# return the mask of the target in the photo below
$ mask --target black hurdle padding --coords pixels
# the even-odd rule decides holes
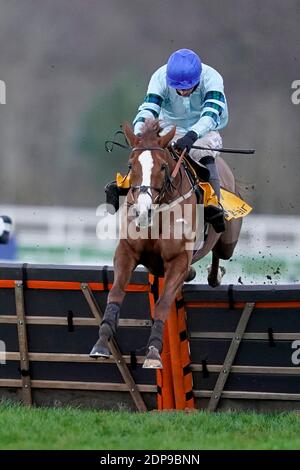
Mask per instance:
[[[233,332],[235,331],[242,312],[241,308],[233,310],[222,308],[207,307],[203,308],[191,308],[187,307],[187,323],[190,336],[195,332]],[[257,333],[264,333],[268,334],[268,329],[271,325],[275,333],[300,333],[300,309],[296,308],[259,308],[255,307],[251,315],[247,325],[246,332]]]
[[[125,383],[116,364],[102,361],[95,360],[87,363],[73,362],[57,362],[35,361],[30,361],[30,376],[31,380],[71,381],[82,382],[107,383]],[[134,380],[137,384],[156,385],[156,375],[154,370],[143,369],[141,364],[137,364],[134,369],[130,369]],[[0,365],[0,379],[21,379],[24,374],[20,369],[20,365],[19,361],[6,361],[6,365]]]
[[[299,286],[295,285],[234,285],[234,302],[255,302],[262,301],[266,302],[287,301],[300,301],[300,291]],[[210,301],[219,302],[219,301],[228,302],[228,286],[225,285],[213,288],[206,285],[192,284],[185,284],[183,290],[184,302]]]
[[[224,302],[228,303],[228,290],[227,286],[221,286],[214,289],[204,285],[185,285],[183,291],[184,298],[186,305],[188,328],[190,334],[196,331],[234,332],[236,328],[242,312],[242,308],[240,307],[233,310],[229,306],[216,307],[215,305],[202,307],[201,302]],[[300,332],[300,309],[287,306],[281,307],[265,306],[267,307],[256,306],[251,314],[246,331],[249,332],[260,332],[267,333],[271,323],[273,331],[284,333]],[[300,301],[300,291],[299,286],[290,285],[271,286],[234,286],[234,302],[281,302]],[[195,305],[189,306],[189,303],[196,303],[200,301],[200,306]]]
[[[275,341],[274,340],[274,335],[273,328],[269,327],[271,328],[268,328],[268,334],[269,346],[271,347],[275,347],[276,345]]]
[[[151,285],[151,292],[153,295],[155,303],[158,300],[159,296],[159,278],[158,276],[154,276],[154,279]]]
[[[276,348],[270,348],[268,339],[264,340],[242,340],[234,360],[234,365],[249,366],[284,367],[296,367],[292,360],[292,356],[295,351],[292,346],[293,340],[276,341]],[[231,343],[231,339],[201,339],[193,338],[190,340],[191,362],[197,364],[201,364],[204,357],[209,364],[218,365],[222,365],[224,362]]]
[[[81,283],[112,283],[114,275],[112,267],[107,268],[82,266],[8,265],[1,264],[0,269],[0,280],[24,280],[24,299],[26,316],[40,316],[61,317],[66,319],[66,325],[39,324],[27,323],[28,352],[33,353],[59,353],[82,354],[87,355],[98,338],[98,325],[74,325],[76,318],[94,318],[86,299],[81,289],[73,290],[39,288],[35,289],[30,287],[30,281],[46,281],[77,282],[79,288]],[[30,360],[30,376],[32,380],[51,380],[89,382],[125,383],[116,364],[97,360],[85,363],[77,362],[64,362],[62,357],[62,362],[40,361]],[[122,355],[128,355],[130,359],[129,367],[136,383],[156,385],[156,374],[154,370],[143,369],[131,352],[144,348],[148,341],[151,327],[147,326],[119,327],[116,338]],[[150,320],[149,291],[137,291],[127,293],[121,312],[120,318]],[[6,324],[0,323],[0,339],[5,341],[7,352],[19,352],[17,324],[10,323]],[[16,316],[14,287],[0,289],[0,314]],[[0,377],[5,379],[21,379],[19,361],[8,361],[0,368]],[[130,283],[139,286],[148,286],[148,273],[143,269],[138,269],[133,273]],[[93,293],[102,311],[106,310],[107,292],[94,290]]]
[[[91,347],[98,339],[98,326],[87,326],[81,325],[76,327],[70,335],[65,325],[43,325],[27,324],[28,348],[30,352],[53,353],[86,354],[90,353]],[[129,355],[135,349],[139,350],[146,346],[150,335],[150,327],[118,327],[116,338],[119,347],[123,355]],[[10,351],[18,351],[17,335],[14,330],[16,330],[16,325],[1,325],[1,328],[6,326],[6,334],[1,336],[7,340],[7,344],[17,347],[17,349],[6,349]]]
[[[88,354],[92,346],[98,339],[98,326],[77,326],[70,335],[65,325],[45,325],[27,324],[28,351],[32,353],[53,353]],[[116,338],[123,355],[130,355],[133,350],[144,350],[148,342],[150,334],[150,327],[119,327]],[[6,345],[6,351],[12,352],[19,351],[17,324],[1,324],[0,329],[0,339],[4,341]]]
[[[73,319],[74,315],[72,311],[73,310],[68,310],[67,318],[68,328],[68,332],[73,332],[74,330],[74,326]]]
[[[131,370],[136,370],[137,366],[137,360],[136,353],[135,351],[131,351],[130,354],[130,366]]]
[[[231,283],[228,287],[228,297],[229,307],[231,310],[234,309],[234,285],[232,284]]]
[[[206,359],[202,359],[201,364],[202,362],[202,377],[204,378],[208,378],[209,376],[209,372],[207,367],[207,363]]]
[[[22,274],[23,264],[13,263],[1,263],[0,266],[0,280],[22,280]]]
[[[108,270],[108,266],[103,266],[102,269],[102,273],[104,288],[105,291],[109,291],[109,283]]]
[[[300,383],[299,376],[295,375],[268,374],[238,373],[231,372],[229,375],[224,387],[224,391],[260,392],[273,393],[279,393],[300,394]],[[193,390],[196,391],[206,391],[204,390],[212,391],[216,384],[217,379],[219,375],[217,372],[211,372],[207,378],[203,377],[202,372],[193,372]]]
[[[27,276],[28,280],[62,281],[71,282],[99,282],[103,283],[105,281],[112,284],[114,277],[113,266],[104,266],[104,271],[102,266],[88,266],[66,265],[50,265],[28,264],[27,267]],[[130,283],[143,285],[148,283],[148,274],[146,270],[142,268],[137,268],[133,273],[131,277]]]
[[[19,345],[17,328],[17,324],[0,324],[0,340],[4,341],[5,344],[5,348],[7,352],[15,352],[19,351]],[[5,368],[5,364],[3,368],[0,362],[0,369]]]
[[[19,380],[21,379],[20,368],[20,362],[18,361],[6,361],[6,363],[4,364],[0,364],[0,379],[8,379]],[[1,386],[0,388],[0,399],[1,397]]]
[[[106,363],[102,360],[101,365],[95,358],[95,361],[87,363],[55,362],[43,362],[31,361],[31,379],[39,380],[70,381],[112,383],[119,383],[123,384],[124,380],[116,364],[112,363]],[[156,376],[154,371],[143,369],[141,364],[137,364],[136,368],[130,371],[135,382],[141,384],[156,385]]]
[[[194,332],[230,332],[235,331],[237,325],[242,311],[242,309],[229,310],[228,308],[224,308],[202,307],[192,308],[186,307],[187,326],[189,334],[192,334]]]
[[[0,315],[16,315],[15,297],[14,288],[4,288],[0,290]],[[23,264],[16,264],[0,263],[0,280],[10,280],[14,281],[23,279]],[[1,329],[2,324],[0,328]]]
[[[60,316],[67,316],[69,310],[73,311],[74,317],[78,316],[83,317],[93,317],[83,293],[79,290],[58,290],[36,289],[27,289],[25,294],[27,309],[27,314],[33,315]],[[88,266],[84,267],[72,266],[53,266],[33,265],[29,264],[27,268],[27,280],[54,281],[88,283],[103,283],[104,280],[112,284],[114,275],[112,267],[108,267],[103,271],[102,267],[92,267]],[[150,309],[148,296],[148,292],[127,292],[121,309],[120,318],[145,319],[150,320]],[[148,285],[148,274],[145,270],[138,268],[133,274],[130,283],[140,285]],[[93,293],[102,311],[104,312],[107,302],[108,291],[95,291]]]

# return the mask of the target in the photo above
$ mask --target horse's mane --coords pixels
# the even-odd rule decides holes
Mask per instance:
[[[155,138],[157,138],[162,130],[161,122],[157,119],[146,119],[146,120],[142,128],[141,136],[139,136],[143,139],[148,140],[152,140]]]

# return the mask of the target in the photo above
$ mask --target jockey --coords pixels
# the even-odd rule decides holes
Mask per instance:
[[[166,64],[159,68],[152,76],[149,83],[146,97],[139,108],[133,123],[135,134],[139,134],[146,119],[153,118],[158,118],[167,126],[176,125],[175,148],[182,152],[185,148],[192,159],[206,166],[210,173],[209,181],[220,202],[220,181],[215,159],[219,155],[218,151],[193,149],[193,145],[216,149],[222,147],[222,140],[219,131],[227,125],[228,119],[228,112],[222,77],[215,69],[203,63],[196,53],[188,49],[180,49],[173,53]],[[211,222],[217,232],[221,232],[225,229],[223,208],[219,205],[208,207],[208,221]]]

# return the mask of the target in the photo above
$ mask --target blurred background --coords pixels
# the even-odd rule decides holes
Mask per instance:
[[[133,121],[138,106],[143,100],[151,74],[166,62],[173,51],[180,48],[191,48],[199,54],[204,62],[214,67],[223,75],[230,116],[229,125],[222,131],[225,147],[257,148],[254,157],[235,155],[225,157],[244,189],[243,195],[254,207],[253,213],[245,220],[244,229],[233,260],[223,263],[227,268],[226,282],[255,283],[300,282],[300,241],[299,202],[300,149],[299,128],[300,106],[292,103],[292,82],[300,78],[299,61],[300,37],[299,29],[300,11],[298,0],[200,0],[163,0],[133,0],[126,2],[119,0],[0,0],[0,79],[6,83],[6,104],[0,104],[0,213],[8,213],[14,220],[14,231],[10,246],[0,248],[0,258],[25,262],[111,264],[115,244],[98,240],[96,236],[96,209],[104,200],[104,185],[115,178],[116,171],[125,171],[128,154],[123,149],[108,155],[104,149],[104,141],[110,138],[125,120]],[[198,265],[198,281],[205,281],[208,258]]]

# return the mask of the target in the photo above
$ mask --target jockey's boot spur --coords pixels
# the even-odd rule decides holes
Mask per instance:
[[[224,211],[220,203],[217,205],[207,205],[204,209],[204,216],[206,221],[211,224],[216,232],[220,233],[225,231],[225,224]],[[209,155],[202,158],[200,162],[206,166],[210,173],[209,182],[213,189],[219,201],[220,201],[220,180],[218,170],[216,165],[215,158]]]

